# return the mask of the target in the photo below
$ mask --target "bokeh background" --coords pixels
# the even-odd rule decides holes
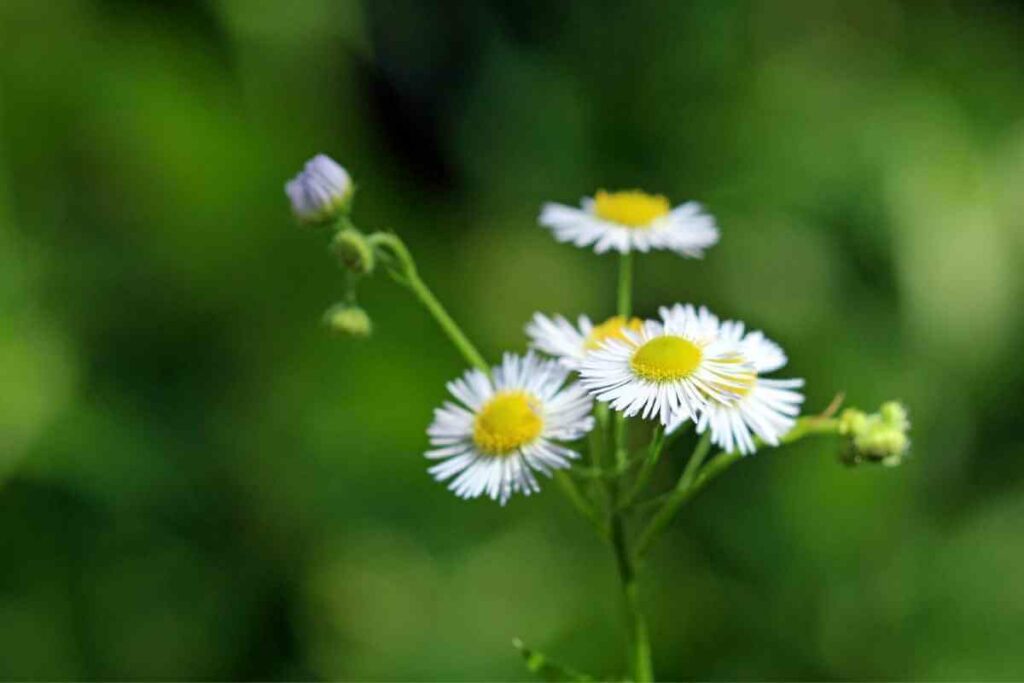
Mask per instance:
[[[612,313],[615,260],[557,244],[535,222],[542,201],[572,202],[600,187],[645,189],[704,201],[719,220],[724,237],[702,262],[652,255],[638,265],[637,307],[650,315],[661,303],[696,301],[765,329],[789,349],[791,374],[808,378],[808,409],[824,408],[838,389],[867,410],[892,397],[908,402],[914,421],[914,458],[900,469],[844,468],[827,439],[745,460],[694,502],[643,568],[658,673],[671,679],[1019,679],[1023,676],[1024,442],[1021,438],[1024,227],[1024,5],[1007,1],[729,0],[607,2],[479,1],[2,0],[0,20],[0,675],[4,679],[402,679],[504,680],[528,678],[511,643],[514,636],[578,668],[608,676],[624,666],[616,578],[611,558],[553,487],[501,509],[488,501],[460,502],[425,475],[425,425],[462,363],[424,312],[383,276],[364,283],[359,297],[377,324],[372,341],[352,344],[329,335],[318,319],[344,293],[342,274],[326,252],[326,235],[293,224],[281,187],[309,155],[323,151],[344,162],[360,184],[355,217],[365,229],[394,228],[411,243],[425,277],[488,356],[525,348],[522,325],[534,311]],[[657,475],[664,486],[681,466],[679,449]]]

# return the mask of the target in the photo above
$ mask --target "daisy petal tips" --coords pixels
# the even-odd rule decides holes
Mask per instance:
[[[449,481],[448,488],[461,498],[474,498],[485,495],[504,505],[514,492],[529,495],[540,490],[535,473],[551,476],[553,471],[567,468],[580,455],[563,444],[579,439],[593,428],[592,401],[580,384],[565,384],[569,369],[553,360],[542,360],[531,352],[524,356],[506,354],[501,365],[494,369],[491,377],[479,370],[471,370],[448,384],[448,389],[458,402],[447,402],[435,412],[435,417],[427,432],[432,446],[425,457],[439,461],[428,470],[439,481]]]
[[[548,203],[543,206],[539,219],[541,225],[551,230],[558,241],[581,247],[592,247],[599,254],[613,250],[621,253],[669,250],[686,257],[701,258],[706,250],[718,242],[719,232],[713,217],[704,211],[700,204],[691,201],[672,208],[666,196],[646,194],[638,190],[609,192],[601,190],[593,197],[583,198],[580,209],[556,203]]]
[[[741,358],[734,344],[709,334],[710,324],[706,310],[699,314],[690,307],[662,322],[646,321],[638,332],[625,331],[625,340],[610,339],[584,358],[580,367],[581,383],[599,399],[629,417],[656,418],[664,425],[692,418],[712,400],[731,404],[748,384],[753,373],[752,366]]]

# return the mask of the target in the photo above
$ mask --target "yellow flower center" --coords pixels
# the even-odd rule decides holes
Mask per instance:
[[[701,348],[692,342],[677,336],[663,336],[652,339],[637,349],[629,363],[638,376],[649,381],[664,382],[687,378],[694,372],[701,362],[703,355]]]
[[[597,216],[610,222],[633,228],[646,228],[656,219],[668,214],[670,207],[668,199],[662,195],[651,195],[638,190],[611,192],[601,190],[596,193],[594,204],[594,210]]]
[[[623,316],[614,316],[594,327],[584,342],[584,348],[589,351],[599,348],[603,342],[612,339],[626,341],[625,331],[639,332],[642,328],[643,322],[640,318],[632,318],[628,320]]]
[[[473,440],[476,446],[483,452],[490,455],[506,455],[531,442],[539,436],[543,427],[543,421],[540,415],[535,398],[526,392],[514,390],[499,392],[486,403],[477,415],[474,422]]]

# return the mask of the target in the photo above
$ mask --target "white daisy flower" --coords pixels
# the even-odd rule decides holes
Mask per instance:
[[[537,312],[526,328],[532,347],[559,359],[562,364],[571,369],[578,369],[579,364],[587,353],[600,347],[603,342],[609,339],[626,340],[623,331],[627,329],[636,332],[640,332],[643,322],[639,317],[627,319],[623,316],[614,316],[595,326],[586,315],[580,315],[575,326],[560,315],[550,318]]]
[[[485,494],[504,505],[513,493],[528,495],[540,490],[534,472],[550,476],[554,470],[567,468],[580,455],[561,443],[579,439],[593,428],[592,400],[579,384],[564,385],[569,370],[554,360],[542,360],[531,352],[524,356],[506,354],[501,365],[494,368],[491,378],[480,370],[470,370],[446,386],[461,405],[449,401],[435,411],[435,418],[427,432],[434,448],[426,453],[427,458],[442,461],[430,467],[429,472],[439,481],[451,480],[448,488],[461,498],[474,498]]]
[[[717,243],[720,236],[713,217],[704,211],[699,203],[691,201],[672,209],[667,198],[661,195],[651,195],[638,190],[611,192],[601,190],[592,198],[583,198],[580,209],[551,202],[543,206],[539,221],[541,225],[551,229],[558,241],[571,243],[581,247],[593,245],[595,253],[604,253],[610,250],[626,253],[633,251],[670,250],[688,257],[701,258],[706,249]]]
[[[600,348],[589,353],[580,363],[581,382],[600,400],[610,403],[612,408],[629,416],[640,415],[645,419],[657,417],[666,426],[676,416],[693,416],[711,400],[729,402],[736,399],[749,380],[753,370],[740,356],[735,344],[716,336],[708,316],[714,317],[704,309],[699,313],[690,307],[669,314],[663,322],[645,321],[639,332],[623,331],[624,340],[612,339],[603,342]]]
[[[804,398],[797,390],[805,384],[802,379],[769,379],[761,376],[786,366],[787,358],[781,347],[759,331],[745,332],[743,323],[736,321],[719,322],[713,315],[705,318],[706,330],[717,326],[716,334],[718,338],[739,348],[741,355],[753,370],[742,387],[736,391],[738,399],[727,403],[711,401],[701,411],[696,423],[697,433],[711,429],[711,442],[728,452],[738,451],[745,455],[756,452],[755,435],[769,445],[777,446],[780,440],[794,425]],[[662,317],[681,315],[683,307],[678,305],[670,309],[661,309]],[[690,417],[679,414],[667,429],[671,432]]]
[[[350,176],[344,168],[329,157],[323,154],[318,154],[306,163],[302,171],[285,185],[285,192],[289,199],[294,215],[304,222],[317,223],[326,221],[336,216],[338,212],[344,209],[354,189]]]

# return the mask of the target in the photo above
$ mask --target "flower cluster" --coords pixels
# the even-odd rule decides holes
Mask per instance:
[[[841,436],[843,461],[900,464],[909,448],[907,411],[898,403],[886,403],[875,415],[849,408],[836,418],[840,397],[820,415],[801,417],[803,380],[774,377],[789,361],[780,345],[737,320],[721,319],[706,307],[684,302],[662,307],[649,317],[634,316],[631,307],[635,254],[659,250],[699,259],[720,239],[715,219],[691,200],[674,208],[666,197],[635,190],[596,193],[577,208],[551,202],[542,207],[538,222],[558,240],[601,253],[617,252],[620,259],[616,315],[602,319],[535,313],[524,329],[531,349],[524,354],[505,353],[500,364],[491,367],[424,282],[405,243],[389,232],[362,233],[350,220],[354,189],[347,170],[320,154],[285,188],[299,221],[333,227],[330,250],[346,273],[347,297],[327,310],[325,324],[341,336],[360,339],[371,335],[372,321],[356,303],[356,284],[382,270],[421,303],[471,368],[446,386],[451,398],[436,409],[427,431],[429,473],[461,498],[489,497],[504,506],[514,494],[530,495],[540,490],[539,475],[555,478],[567,498],[608,543],[616,558],[629,620],[631,681],[650,681],[654,675],[647,627],[638,597],[636,564],[685,503],[729,466],[765,446],[780,446],[812,435]],[[644,497],[663,451],[683,434],[686,425],[699,435],[677,483],[669,490]],[[529,669],[555,680],[590,680],[519,644]],[[639,421],[649,423],[650,443],[633,449],[628,428]],[[576,467],[586,450],[588,466]]]
[[[581,395],[581,389],[626,417],[656,420],[671,432],[693,420],[700,434],[710,429],[712,442],[728,452],[754,453],[756,436],[765,444],[778,445],[780,438],[793,427],[803,399],[800,379],[779,380],[763,377],[787,364],[783,350],[760,332],[746,332],[743,322],[721,320],[704,307],[678,304],[661,308],[658,318],[646,320],[619,314],[597,324],[583,314],[574,325],[563,316],[536,314],[525,328],[532,347],[561,365],[560,384],[572,370],[579,381],[565,389]],[[527,457],[533,448],[552,442],[541,428],[554,420],[547,402],[539,395],[527,394],[516,420],[505,411],[503,450],[486,447],[492,432],[481,428],[507,399],[502,394],[470,404],[461,391],[462,409],[449,404],[438,410],[429,432],[434,449],[427,456],[450,458],[430,471],[440,480],[452,479],[450,486],[459,496],[472,497],[486,493],[504,504],[510,491],[528,493],[537,489],[529,468],[541,472],[568,467],[579,454],[561,445],[559,461]],[[583,201],[581,210],[551,203],[543,207],[539,223],[551,229],[558,240],[593,247],[598,254],[611,248],[624,254],[661,248],[696,258],[719,239],[714,220],[693,201],[671,210],[666,198],[636,191],[599,193]],[[482,470],[485,462],[488,477],[504,476],[504,481],[490,486],[467,486],[465,477]],[[455,438],[441,426],[450,426],[456,413],[461,419],[462,448],[453,448],[445,439]],[[522,363],[540,376],[550,376],[552,365],[534,363],[532,354]],[[583,435],[589,428],[580,413],[580,421],[560,439],[566,441]],[[465,375],[460,386],[483,381],[484,374],[475,369]]]
[[[698,434],[710,433],[710,442],[728,453],[752,454],[761,445],[777,446],[795,424],[803,401],[802,379],[780,379],[768,376],[787,365],[787,356],[777,342],[735,320],[722,320],[703,306],[682,303],[663,307],[650,319],[628,316],[628,309],[599,323],[582,314],[574,323],[560,315],[535,314],[525,330],[533,351],[525,356],[506,355],[501,365],[490,369],[419,279],[405,246],[394,235],[363,235],[348,220],[354,189],[348,172],[326,155],[316,155],[286,187],[295,215],[305,223],[334,223],[337,229],[330,248],[353,279],[371,274],[378,258],[389,265],[391,275],[412,289],[476,367],[447,387],[456,401],[443,404],[429,428],[431,474],[463,498],[486,495],[504,504],[513,493],[531,494],[539,489],[535,474],[567,468],[580,456],[571,445],[594,427],[593,400],[625,417],[656,421],[670,434],[692,421]],[[697,259],[720,240],[715,219],[696,202],[690,201],[673,208],[666,197],[636,190],[601,192],[583,199],[579,208],[553,203],[543,205],[538,222],[559,240],[599,252],[616,251],[626,258],[639,251],[666,250]],[[900,431],[864,417],[853,441],[864,458],[884,459],[899,449]],[[329,309],[324,319],[333,330],[350,337],[367,337],[372,327],[369,317],[354,304],[354,287],[348,300]]]

